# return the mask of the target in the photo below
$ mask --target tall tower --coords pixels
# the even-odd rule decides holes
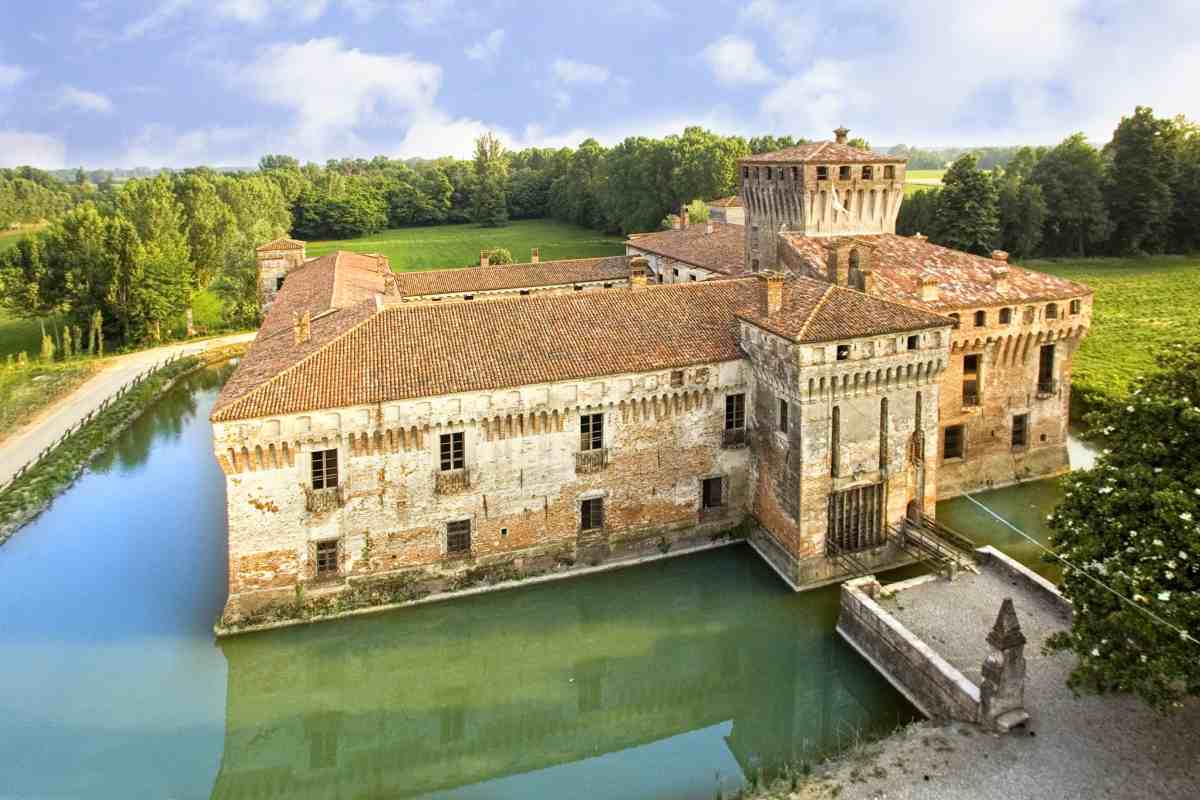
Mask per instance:
[[[282,285],[288,272],[304,263],[305,259],[305,242],[284,238],[280,238],[256,248],[256,256],[260,307],[264,313],[270,306]]]
[[[810,143],[779,151],[754,155],[740,161],[740,193],[745,212],[745,266],[750,271],[775,270],[778,262],[776,236],[782,230],[815,237],[860,236],[895,232],[895,222],[902,199],[906,159],[858,149],[847,144],[848,128],[835,130],[835,140]]]

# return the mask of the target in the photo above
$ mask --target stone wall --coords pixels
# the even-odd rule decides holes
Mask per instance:
[[[841,602],[837,631],[850,644],[904,695],[928,716],[932,718],[979,721],[980,689],[874,601],[869,592],[877,592],[879,585],[872,575],[843,583],[841,591]]]
[[[629,287],[628,277],[623,277],[600,281],[586,281],[574,283],[539,286],[517,287],[508,289],[406,296],[396,299],[389,298],[389,302],[416,303],[467,301],[485,297],[490,299],[531,295],[554,295]]]
[[[286,277],[288,272],[302,265],[305,260],[305,250],[301,248],[283,250],[257,252],[257,283],[261,306],[264,311],[269,308],[278,291],[280,280]]]
[[[660,283],[665,284],[701,281],[720,276],[719,274],[673,258],[641,250],[627,243],[626,248],[626,255],[633,256],[641,256],[647,259],[647,282],[652,283]]]
[[[670,548],[677,539],[724,531],[741,523],[748,502],[747,449],[722,447],[725,395],[751,391],[744,362],[727,362],[658,373],[630,374],[581,383],[528,386],[506,391],[434,398],[214,425],[214,450],[227,477],[230,600],[228,620],[259,605],[289,600],[301,583],[310,592],[338,591],[346,580],[405,574],[437,578],[502,567],[540,572],[557,562],[595,561]],[[310,474],[312,451],[337,449],[340,481],[335,490],[312,490]],[[449,475],[439,469],[439,436],[462,432],[466,450],[466,469]],[[604,451],[581,455],[580,415],[602,414],[604,422]],[[337,541],[339,573],[333,580],[315,577],[315,547],[320,541]],[[580,531],[580,502],[602,497],[606,522],[600,531]],[[471,548],[468,554],[448,553],[447,525],[460,519],[471,522]],[[712,476],[724,479],[724,505],[719,509],[701,510],[701,481]]]
[[[942,500],[969,491],[1058,474],[1070,468],[1067,448],[1072,360],[1091,322],[1091,298],[1081,298],[1078,313],[1072,313],[1070,300],[1054,301],[1055,317],[1048,317],[1050,302],[962,309],[953,313],[960,317],[959,327],[953,332],[948,367],[943,374],[940,407],[941,435],[935,453],[940,464],[938,493]],[[964,366],[968,356],[978,358],[978,400],[964,396]],[[945,458],[945,430],[953,426],[963,426],[963,456]],[[1042,346],[1054,347],[1054,371],[1049,385],[1039,382],[1039,351]],[[1027,445],[1014,448],[1012,434],[1015,415],[1028,415]],[[1002,308],[1011,310],[1011,322],[1000,323]],[[976,326],[976,312],[983,312],[984,324]]]

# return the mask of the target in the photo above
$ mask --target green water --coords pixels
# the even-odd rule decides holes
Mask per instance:
[[[180,384],[94,464],[48,511],[0,550],[0,796],[19,798],[290,798],[431,796],[461,798],[709,798],[740,785],[748,774],[786,759],[812,759],[917,717],[915,711],[834,635],[837,589],[794,594],[750,550],[740,546],[611,573],[367,617],[214,641],[210,629],[225,599],[224,481],[212,458],[207,414],[229,369],[205,371]]]

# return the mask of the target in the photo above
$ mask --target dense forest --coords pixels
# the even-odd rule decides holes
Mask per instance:
[[[942,187],[914,193],[901,207],[896,232],[907,235],[923,231],[936,243],[983,254],[998,247],[1018,259],[1033,256],[1132,255],[1193,252],[1200,247],[1200,126],[1181,118],[1156,118],[1150,108],[1138,107],[1132,115],[1122,119],[1108,144],[1096,149],[1079,133],[1052,147],[1021,147],[1006,164],[986,171],[976,154],[967,153],[954,162],[944,177]]]
[[[101,322],[107,334],[130,344],[156,340],[186,315],[200,291],[219,298],[226,324],[250,325],[257,315],[253,247],[285,232],[306,240],[354,238],[386,228],[462,222],[501,226],[511,219],[551,217],[610,233],[628,233],[659,228],[667,214],[696,199],[725,196],[736,191],[737,159],[802,143],[791,136],[730,137],[694,127],[664,138],[631,137],[608,149],[590,138],[576,148],[507,150],[491,133],[478,139],[474,159],[345,159],[306,165],[287,155],[264,155],[257,170],[199,168],[140,177],[144,171],[74,171],[68,180],[28,167],[0,171],[0,228],[43,221],[51,224],[0,255],[0,301],[9,312],[28,317],[59,316],[78,328]],[[944,157],[958,153],[941,187],[917,192],[901,207],[898,233],[925,232],[933,241],[980,254],[1003,248],[1014,257],[1188,252],[1200,248],[1200,128],[1182,118],[1160,119],[1141,107],[1119,123],[1109,144],[1096,148],[1078,133],[1054,147],[986,148],[968,151],[889,148],[910,158],[910,168],[945,165]]]

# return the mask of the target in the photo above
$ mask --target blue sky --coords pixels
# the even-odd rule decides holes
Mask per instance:
[[[0,0],[0,167],[26,162],[45,167],[232,165],[253,164],[264,152],[287,152],[309,161],[338,157],[467,155],[475,136],[491,128],[512,147],[574,145],[589,135],[607,144],[637,134],[661,136],[698,123],[727,134],[786,133],[816,138],[842,123],[877,145],[1052,143],[1077,130],[1105,141],[1121,115],[1144,103],[1160,113],[1200,118],[1200,0],[960,0],[956,2],[873,0],[711,2],[664,0],[473,0]]]

